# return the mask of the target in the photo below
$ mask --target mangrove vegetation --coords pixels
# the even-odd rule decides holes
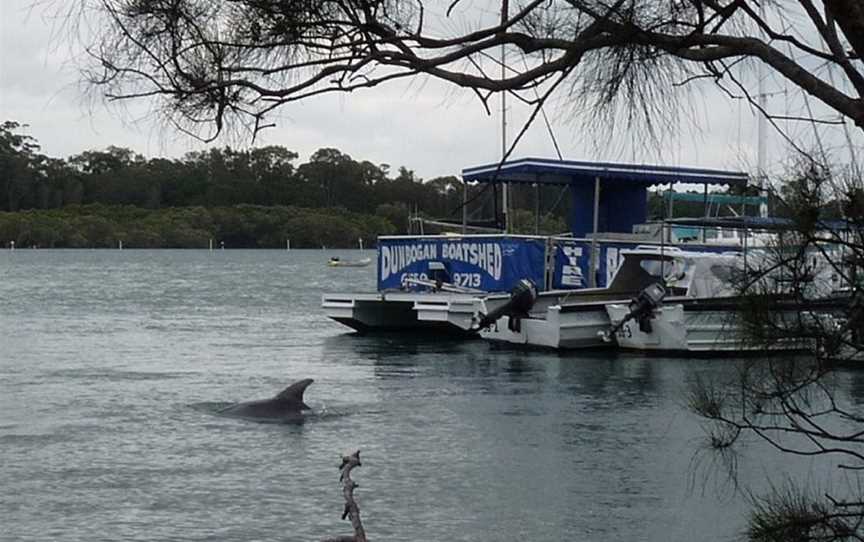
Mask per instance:
[[[403,166],[392,172],[389,165],[356,160],[334,148],[316,150],[306,163],[298,163],[298,154],[279,145],[238,150],[227,147],[189,153],[180,158],[147,158],[129,149],[113,146],[60,159],[42,155],[37,141],[25,133],[26,126],[8,120],[0,125],[0,246],[59,248],[114,247],[120,243],[129,248],[206,248],[211,240],[231,248],[282,248],[289,239],[292,247],[356,247],[360,238],[370,247],[378,236],[411,232],[410,215],[416,215],[462,221],[463,184],[453,175],[425,181]],[[559,233],[566,230],[565,216],[570,203],[555,188],[539,190],[528,187],[515,193],[515,229],[523,233]],[[471,219],[495,217],[497,212],[493,190],[470,185]],[[541,220],[535,220],[536,199],[539,195]]]

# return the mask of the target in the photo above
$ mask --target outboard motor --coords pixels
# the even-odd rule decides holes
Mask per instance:
[[[640,332],[651,333],[652,330],[650,321],[653,310],[659,306],[666,294],[666,291],[660,283],[654,283],[645,288],[634,298],[630,302],[629,307],[630,311],[624,318],[606,332],[598,332],[601,336],[604,342],[609,342],[614,335],[624,324],[633,319],[638,319]]]
[[[527,316],[537,299],[537,289],[534,283],[528,279],[522,279],[511,289],[510,296],[510,300],[500,307],[481,317],[478,325],[478,329],[482,329],[489,326],[505,315],[511,317],[509,326],[512,331],[519,331],[519,319]]]
[[[443,262],[433,261],[428,263],[428,267],[430,274],[430,278],[434,283],[433,291],[440,291],[442,287],[445,283],[451,283],[452,281],[447,265]]]

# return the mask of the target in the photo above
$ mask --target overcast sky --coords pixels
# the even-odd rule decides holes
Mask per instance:
[[[334,147],[356,159],[407,167],[424,179],[459,174],[462,168],[494,162],[500,157],[501,131],[498,111],[489,117],[473,95],[432,79],[417,79],[407,84],[399,83],[346,95],[321,97],[283,107],[272,119],[278,126],[265,132],[255,144],[279,144],[299,153],[302,161],[318,148]],[[28,133],[40,142],[44,154],[62,158],[87,150],[102,149],[110,145],[127,147],[148,157],[159,156],[176,157],[203,145],[150,120],[146,101],[120,109],[89,98],[79,84],[76,56],[82,54],[67,42],[52,15],[63,1],[0,0],[0,120],[15,120],[29,125]],[[610,141],[599,141],[577,120],[569,120],[565,102],[547,108],[553,131],[565,159],[667,164],[753,171],[756,163],[756,133],[754,117],[746,104],[730,101],[709,88],[693,100],[691,118],[659,148],[646,148],[639,139],[620,132]],[[512,156],[556,157],[552,140],[542,120],[534,126]],[[769,161],[777,170],[784,153],[782,144],[773,135],[769,139]],[[514,105],[509,108],[510,137],[515,136],[516,128],[526,117],[526,112]],[[250,140],[220,140],[217,145],[245,146]]]

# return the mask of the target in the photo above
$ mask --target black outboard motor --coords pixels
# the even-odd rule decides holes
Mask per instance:
[[[435,284],[433,291],[440,291],[443,284],[452,282],[451,276],[447,264],[444,262],[432,261],[427,265],[430,273],[430,278]]]
[[[636,297],[632,299],[629,305],[630,312],[619,322],[606,332],[598,332],[601,336],[604,342],[609,342],[614,335],[624,324],[633,319],[638,319],[640,332],[651,333],[652,330],[650,321],[653,310],[659,306],[666,294],[666,291],[660,283],[654,283],[642,290]]]
[[[510,324],[509,326],[512,331],[519,331],[519,320],[527,316],[537,299],[537,289],[534,283],[528,279],[521,279],[511,290],[510,295],[510,299],[507,303],[485,315],[483,315],[478,324],[478,329],[482,329],[489,326],[494,323],[503,316],[510,316]]]

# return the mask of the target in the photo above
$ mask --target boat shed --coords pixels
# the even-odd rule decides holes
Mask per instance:
[[[647,221],[647,188],[656,185],[672,185],[676,183],[701,184],[705,186],[705,198],[707,202],[709,185],[747,185],[749,177],[747,173],[697,168],[576,161],[535,158],[524,158],[506,162],[466,168],[461,171],[464,182],[503,184],[512,183],[568,185],[571,196],[570,228],[573,235],[580,237],[599,232],[631,233],[634,225]]]

